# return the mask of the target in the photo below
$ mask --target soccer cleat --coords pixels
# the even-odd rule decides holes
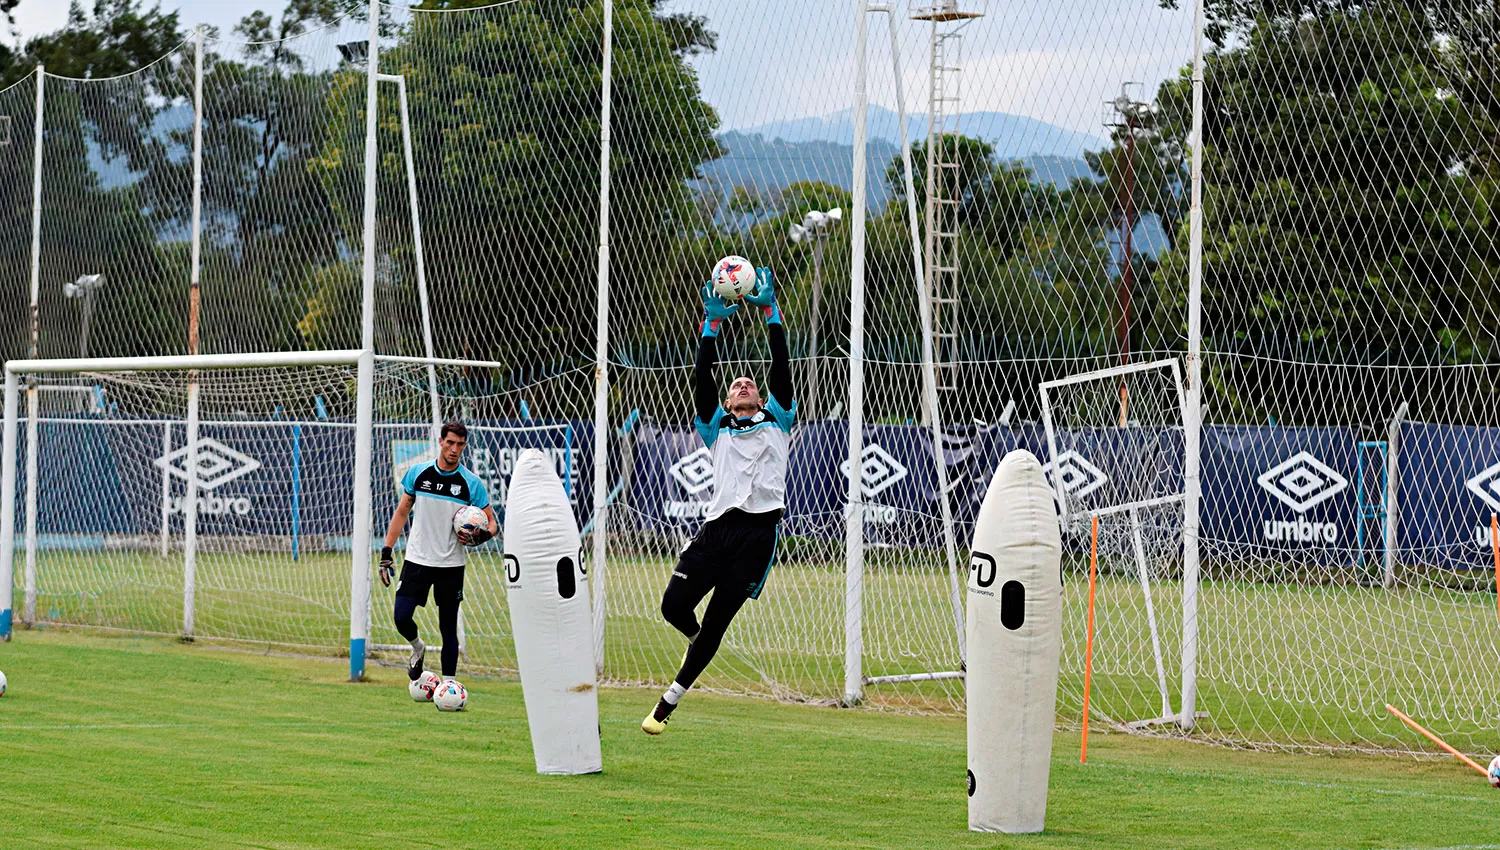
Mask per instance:
[[[656,706],[644,719],[641,726],[643,732],[652,735],[659,735],[664,732],[670,715],[676,707],[663,700],[659,700]]]
[[[426,646],[419,638],[413,648],[409,659],[408,670],[409,679],[415,681],[420,678],[423,672],[423,663],[425,656],[425,652]]]

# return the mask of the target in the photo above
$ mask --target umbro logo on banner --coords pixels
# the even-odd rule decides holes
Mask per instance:
[[[1257,483],[1281,502],[1300,514],[1332,498],[1350,486],[1345,478],[1307,451],[1301,451],[1285,461],[1261,474],[1257,479]]]
[[[860,487],[865,497],[874,497],[898,483],[908,475],[908,469],[885,450],[876,443],[868,443],[861,452]],[[846,478],[850,477],[850,464],[846,459],[839,467]]]
[[[1500,512],[1500,463],[1496,463],[1480,472],[1466,481],[1465,485],[1467,489],[1476,495],[1488,505],[1493,512]]]
[[[197,484],[201,489],[210,490],[255,471],[261,467],[261,462],[210,438],[199,438],[195,460]],[[181,480],[188,481],[187,457],[189,453],[189,446],[184,447],[154,460],[152,464]]]
[[[668,469],[669,473],[684,489],[690,495],[695,495],[713,486],[714,476],[712,456],[707,448],[700,448],[696,451],[681,458]]]
[[[1077,452],[1070,450],[1059,455],[1055,470],[1051,462],[1042,467],[1044,473],[1055,487],[1060,485],[1069,497],[1081,499],[1091,494],[1109,482],[1109,476]]]

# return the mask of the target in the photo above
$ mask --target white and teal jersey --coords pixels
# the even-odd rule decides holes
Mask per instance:
[[[452,471],[441,470],[435,461],[427,461],[408,470],[401,482],[401,491],[415,499],[411,510],[406,559],[430,567],[457,567],[465,564],[464,548],[458,541],[452,520],[459,508],[468,505],[483,509],[491,504],[484,483],[462,464]]]
[[[790,410],[783,408],[772,396],[760,411],[747,418],[737,418],[721,406],[716,409],[712,421],[707,423],[695,417],[695,427],[712,454],[715,486],[714,496],[705,514],[705,520],[712,520],[735,508],[748,513],[762,513],[785,508],[786,477],[791,433],[797,406],[795,401]]]

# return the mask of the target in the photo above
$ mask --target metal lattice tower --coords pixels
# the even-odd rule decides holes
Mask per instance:
[[[956,177],[959,168],[957,142],[960,101],[961,27],[984,14],[981,3],[956,0],[913,0],[908,7],[911,19],[930,23],[928,131],[926,149],[924,285],[931,306],[934,366],[937,390],[950,391],[957,389],[957,365],[959,361],[958,277],[959,269],[957,242],[962,201]]]

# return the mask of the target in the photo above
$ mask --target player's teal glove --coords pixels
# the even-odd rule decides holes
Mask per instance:
[[[730,304],[714,291],[711,284],[705,283],[700,293],[704,306],[704,317],[701,327],[701,335],[707,337],[717,337],[721,321],[737,312],[741,309],[739,304]]]
[[[764,267],[756,268],[757,282],[755,290],[751,293],[744,296],[744,300],[761,308],[767,324],[782,324],[782,315],[776,300],[773,275],[771,269]]]

